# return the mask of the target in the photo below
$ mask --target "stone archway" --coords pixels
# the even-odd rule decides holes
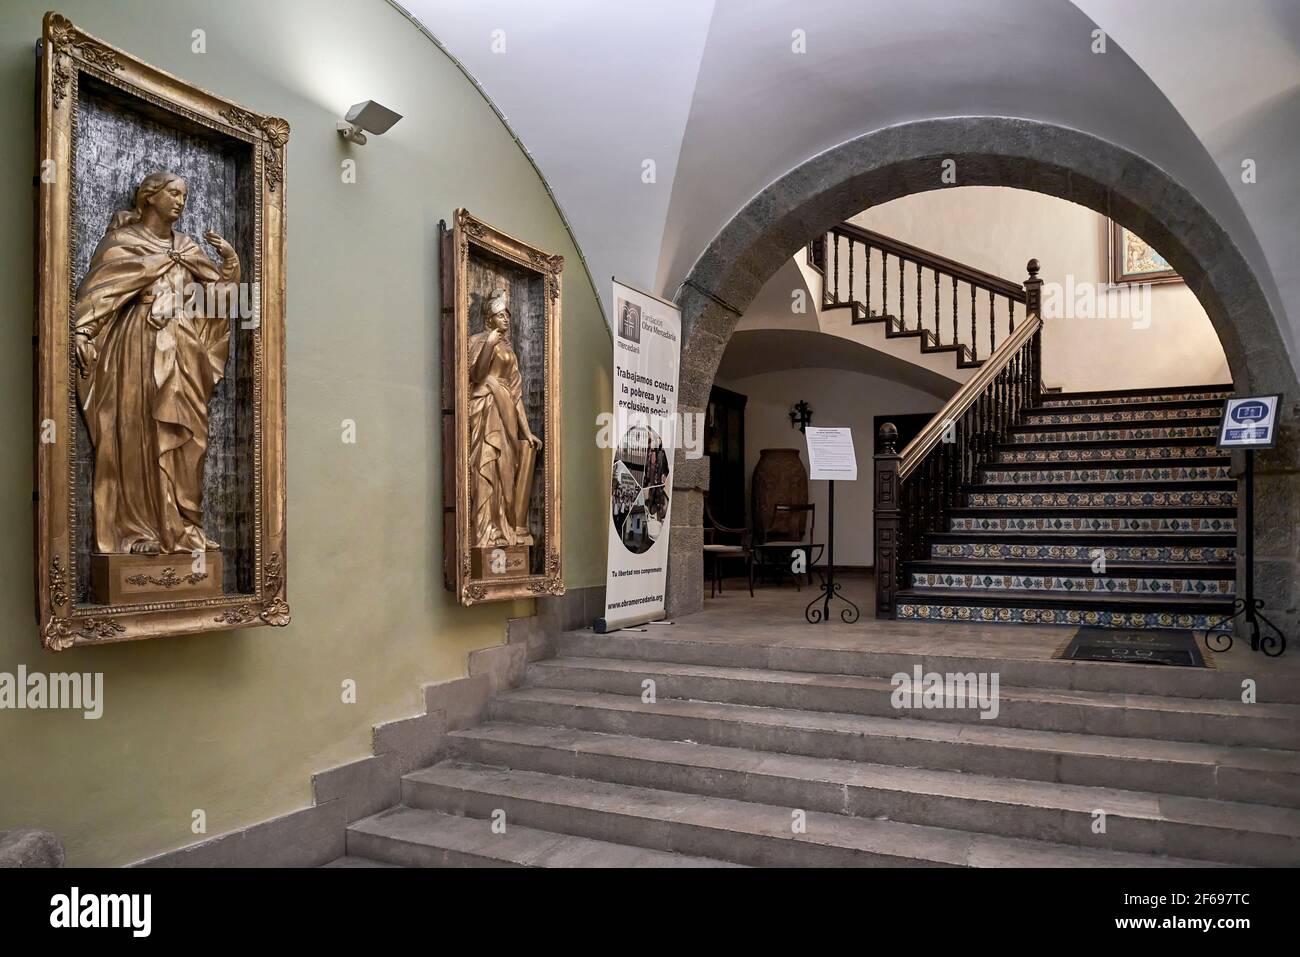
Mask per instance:
[[[1285,405],[1278,449],[1259,454],[1256,465],[1256,589],[1274,619],[1294,634],[1300,593],[1300,445],[1297,376],[1289,362],[1277,320],[1251,268],[1221,226],[1190,193],[1153,164],[1126,149],[1080,131],[1031,120],[995,117],[964,117],[918,121],[867,133],[814,157],[764,188],[724,227],[695,264],[676,298],[684,316],[679,410],[703,411],[721,358],[736,323],[769,277],[806,242],[865,208],[915,193],[941,188],[938,172],[942,159],[956,160],[959,185],[1004,186],[1036,191],[1084,205],[1127,226],[1151,242],[1181,274],[1206,311],[1220,339],[1239,392],[1284,392]],[[702,501],[708,481],[707,459],[681,460],[676,471],[668,599],[670,614],[682,614],[702,608]]]

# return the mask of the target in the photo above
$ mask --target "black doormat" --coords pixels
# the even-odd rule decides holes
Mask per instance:
[[[1171,630],[1151,631],[1122,630],[1093,627],[1083,627],[1055,657],[1065,659],[1197,667],[1207,667],[1192,631]]]

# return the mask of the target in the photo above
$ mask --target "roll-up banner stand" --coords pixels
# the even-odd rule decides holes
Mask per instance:
[[[613,423],[601,432],[613,448],[608,514],[607,579],[605,613],[592,624],[598,634],[663,618],[672,504],[672,470],[679,437],[677,397],[681,342],[681,315],[674,304],[614,280],[613,285]]]

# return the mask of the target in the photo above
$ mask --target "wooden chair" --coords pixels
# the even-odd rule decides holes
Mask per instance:
[[[787,518],[791,520],[778,523],[783,527],[792,528],[797,525],[797,516],[805,513],[808,517],[806,535],[797,540],[791,539],[770,539],[760,543],[765,554],[777,553],[783,556],[779,563],[767,562],[760,564],[760,575],[766,567],[780,565],[779,583],[784,574],[790,574],[798,590],[799,586],[798,578],[789,570],[789,565],[784,556],[788,556],[796,549],[803,548],[807,562],[806,575],[808,583],[812,584],[813,566],[815,559],[820,558],[823,547],[815,538],[815,515],[816,507],[814,503],[791,504],[782,503],[774,506],[775,518],[780,519]],[[812,554],[816,548],[816,555]]]
[[[728,560],[741,560],[745,562],[749,583],[749,593],[753,598],[753,551],[750,545],[750,532],[744,528],[732,528],[721,524],[714,518],[706,499],[704,507],[705,519],[703,552],[705,561],[705,569],[710,581],[710,597],[722,592],[722,563]],[[716,541],[719,536],[734,537],[737,541],[729,542]]]

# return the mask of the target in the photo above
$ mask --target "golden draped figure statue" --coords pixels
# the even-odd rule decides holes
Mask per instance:
[[[523,401],[523,383],[518,360],[509,339],[511,320],[504,289],[494,289],[483,306],[484,330],[468,338],[469,391],[468,420],[473,543],[480,548],[533,545],[534,541],[527,525],[536,452],[542,448],[542,440],[531,431]]]
[[[218,549],[218,545],[204,534],[202,518],[203,474],[208,442],[209,400],[223,376],[230,345],[229,313],[218,319],[213,301],[238,301],[229,295],[240,279],[240,262],[231,244],[210,230],[203,235],[221,261],[215,265],[193,239],[172,229],[185,207],[188,191],[184,179],[162,171],[147,174],[136,190],[133,208],[115,213],[78,289],[73,313],[80,404],[94,450],[93,494],[94,549],[97,553],[155,555]]]

